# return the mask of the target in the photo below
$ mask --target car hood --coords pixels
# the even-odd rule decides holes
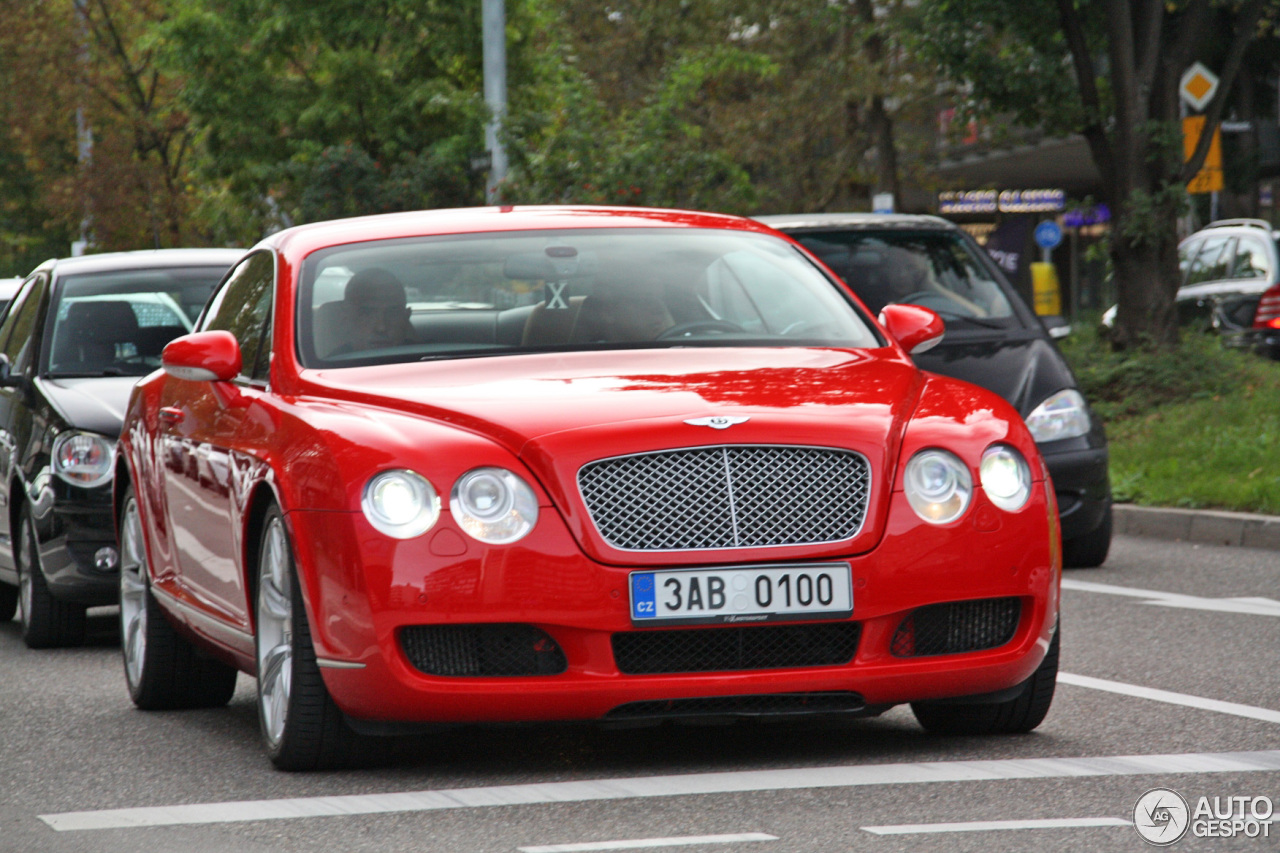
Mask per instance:
[[[1065,360],[1049,340],[1038,335],[945,339],[941,345],[915,357],[918,366],[925,370],[969,382],[994,392],[1013,405],[1024,418],[1051,394],[1066,388],[1076,388],[1076,382]]]
[[[40,392],[72,427],[115,438],[119,435],[125,410],[132,390],[140,377],[134,376],[111,376],[52,379],[36,378],[35,383]]]
[[[865,455],[872,468],[872,495],[860,540],[875,542],[883,519],[903,431],[923,386],[923,375],[909,362],[883,351],[783,348],[676,348],[656,350],[530,355],[312,373],[311,380],[327,385],[327,393],[361,403],[411,411],[491,438],[520,458],[531,470],[574,528],[584,530],[575,479],[580,466],[597,459],[666,449],[733,444],[794,445],[847,448]],[[704,422],[715,417],[737,422]]]

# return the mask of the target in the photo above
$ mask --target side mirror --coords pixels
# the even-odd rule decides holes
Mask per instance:
[[[13,374],[10,361],[6,354],[0,353],[0,387],[6,387],[23,388],[27,387],[27,378],[20,374]]]
[[[915,305],[891,304],[883,307],[878,319],[895,341],[910,354],[915,355],[925,352],[940,343],[945,333],[945,325],[941,317],[930,309]]]
[[[165,346],[162,355],[162,365],[166,373],[177,378],[192,381],[229,381],[239,375],[243,363],[237,340],[231,333],[224,331],[206,331],[189,334],[175,339]]]
[[[1040,318],[1049,334],[1054,340],[1059,340],[1069,336],[1072,332],[1072,326],[1065,318],[1059,315],[1048,315]]]

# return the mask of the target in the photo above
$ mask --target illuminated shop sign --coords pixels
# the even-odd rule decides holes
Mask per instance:
[[[947,191],[939,193],[939,214],[976,213],[1020,213],[1061,212],[1065,207],[1065,191],[1061,189],[1025,189],[1021,190],[1003,190]]]

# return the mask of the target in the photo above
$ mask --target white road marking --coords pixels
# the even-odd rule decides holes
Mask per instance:
[[[1212,699],[1069,673],[1059,672],[1056,680],[1061,683],[1129,696],[1206,710],[1274,723],[1280,723],[1280,711]]]
[[[592,851],[601,851],[643,849],[663,847],[779,840],[776,836],[759,833],[693,836],[590,842],[535,846],[525,846],[517,848],[520,853],[588,853]]]
[[[39,818],[55,830],[62,831],[204,824],[518,805],[546,804],[803,789],[1025,779],[1154,775],[1162,777],[1184,774],[1280,771],[1280,750],[1246,752],[993,760],[857,765],[607,779],[463,789],[210,803],[70,812],[43,815]]]
[[[1062,589],[1131,597],[1144,599],[1143,604],[1185,609],[1189,609],[1280,617],[1280,601],[1261,597],[1210,598],[1069,579],[1061,581]]]
[[[860,827],[865,831],[879,835],[932,834],[941,833],[1007,830],[1107,827],[1132,827],[1132,821],[1116,818],[1102,817],[1096,818],[1010,820],[925,824],[915,824],[872,826]]]

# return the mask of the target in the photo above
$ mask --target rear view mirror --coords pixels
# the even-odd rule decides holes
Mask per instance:
[[[192,381],[228,381],[239,375],[242,363],[241,355],[237,340],[231,333],[224,331],[206,331],[187,335],[174,339],[163,349],[162,364],[165,372],[177,378]]]
[[[915,355],[925,352],[940,343],[945,333],[945,325],[941,317],[930,309],[915,305],[891,304],[884,307],[879,316],[879,321],[898,344],[910,354]]]

